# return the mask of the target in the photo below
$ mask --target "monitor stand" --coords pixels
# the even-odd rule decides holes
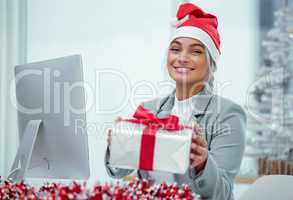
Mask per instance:
[[[39,129],[42,122],[42,120],[30,120],[27,125],[24,132],[19,145],[16,156],[7,179],[13,182],[18,182],[23,180],[26,172],[30,164],[32,154]]]

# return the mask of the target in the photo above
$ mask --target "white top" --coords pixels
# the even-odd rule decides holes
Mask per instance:
[[[175,94],[174,106],[172,110],[171,114],[174,115],[178,116],[181,124],[185,124],[185,125],[189,124],[191,117],[192,112],[194,103],[193,105],[192,101],[194,96],[191,97],[187,99],[180,101],[177,98]],[[154,171],[150,172],[149,173],[150,177],[154,182],[155,184],[159,184],[163,182],[165,182],[169,184],[171,184],[175,183],[174,177],[172,173],[168,172]]]
[[[180,120],[180,123],[185,125],[189,124],[192,114],[193,109],[194,111],[194,106],[193,101],[195,100],[193,100],[196,95],[187,99],[179,101],[175,95],[174,106],[172,110],[172,114],[178,116]]]

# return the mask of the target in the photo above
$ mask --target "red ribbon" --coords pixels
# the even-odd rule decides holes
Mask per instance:
[[[176,131],[184,129],[186,127],[179,124],[179,119],[176,115],[171,115],[165,118],[159,118],[146,109],[142,106],[139,106],[133,116],[134,118],[135,119],[124,120],[122,121],[127,121],[133,123],[139,124],[143,124],[147,127],[143,129],[143,131],[141,141],[140,155],[139,162],[139,169],[146,170],[153,170],[154,153],[155,147],[155,136],[158,129],[162,129],[170,131]]]

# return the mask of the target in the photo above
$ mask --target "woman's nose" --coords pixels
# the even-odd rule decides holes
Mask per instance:
[[[187,53],[183,52],[181,52],[179,56],[179,62],[182,63],[187,63],[189,59]]]

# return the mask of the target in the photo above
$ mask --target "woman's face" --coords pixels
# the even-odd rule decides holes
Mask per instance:
[[[176,39],[172,41],[169,47],[167,61],[167,66],[169,74],[176,82],[176,83],[183,84],[191,85],[203,83],[206,79],[209,72],[206,51],[204,45],[198,40],[186,37],[176,38]]]

